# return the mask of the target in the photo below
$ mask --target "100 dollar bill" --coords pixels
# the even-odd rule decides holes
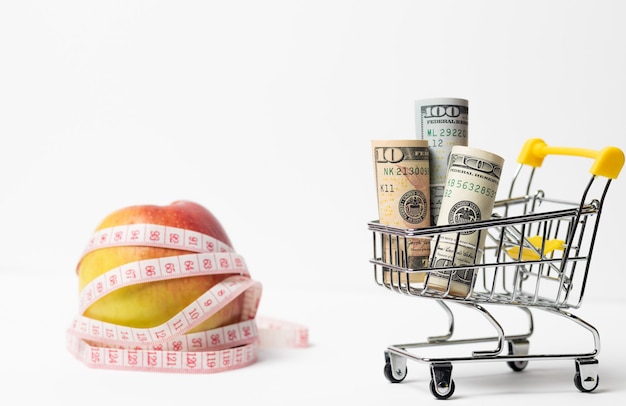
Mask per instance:
[[[441,207],[437,225],[472,223],[490,218],[493,208],[504,161],[502,157],[483,150],[461,146],[454,146],[451,151]],[[486,238],[486,230],[470,230],[457,233],[447,233],[440,236],[437,242],[433,242],[433,251],[432,268],[444,268],[448,266],[458,266],[473,265],[479,262]],[[428,288],[444,291],[456,296],[466,296],[470,291],[473,281],[474,269],[452,271],[431,271],[427,283]]]
[[[431,224],[436,225],[438,220],[448,165],[448,160],[452,147],[457,145],[468,146],[468,100],[458,98],[434,98],[416,101],[416,126],[417,138],[428,142],[430,156]]]

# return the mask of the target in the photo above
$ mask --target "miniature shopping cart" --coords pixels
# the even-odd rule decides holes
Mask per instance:
[[[376,283],[403,295],[434,300],[443,308],[448,320],[448,334],[428,338],[426,342],[391,345],[385,350],[384,376],[392,383],[402,382],[407,374],[407,359],[430,364],[430,391],[436,398],[447,399],[454,393],[455,385],[452,376],[452,364],[485,361],[505,361],[513,371],[522,371],[531,360],[575,360],[574,385],[582,392],[592,392],[598,385],[598,356],[600,348],[599,334],[595,327],[567,310],[580,308],[585,291],[593,249],[603,205],[611,180],[616,179],[624,163],[624,153],[616,147],[608,147],[598,151],[585,149],[547,146],[541,139],[528,139],[518,158],[520,165],[514,176],[507,199],[496,201],[491,219],[476,222],[414,229],[403,229],[382,225],[377,221],[370,222],[367,227],[373,232],[374,270]],[[592,158],[591,179],[584,177],[581,200],[573,202],[552,198],[543,190],[531,192],[533,177],[547,155],[563,155]],[[532,308],[563,317],[591,334],[594,348],[582,353],[551,353],[534,354],[529,352],[529,339],[534,329]],[[452,260],[444,267],[429,267],[433,259],[417,268],[409,268],[407,264],[416,265],[407,259],[408,246],[417,239],[429,241],[431,252],[435,252],[442,236],[452,237],[458,243],[461,235],[474,232],[484,235],[483,249],[476,248],[474,260],[470,265],[450,265],[458,263]],[[454,315],[448,303],[453,303],[473,309],[486,318],[497,332],[493,337],[452,339],[454,328]],[[528,329],[518,334],[506,334],[502,325],[487,308],[493,305],[508,305],[520,309],[528,321]],[[467,354],[440,356],[441,351],[468,345],[474,349]],[[452,286],[458,275],[463,275],[467,284],[466,291],[453,290]],[[440,350],[437,356],[417,355],[417,351],[428,352],[434,349]],[[442,275],[447,284],[432,284],[435,273],[441,282]],[[520,183],[525,190],[516,197]]]

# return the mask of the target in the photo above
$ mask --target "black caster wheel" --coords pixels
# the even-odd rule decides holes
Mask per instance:
[[[519,372],[523,370],[527,367],[528,363],[528,361],[508,361],[507,364],[513,371]]]
[[[509,355],[528,355],[528,351],[529,343],[527,340],[519,340],[515,341],[508,341],[508,351]],[[529,361],[507,361],[507,365],[514,371],[519,372],[523,370],[527,367]]]
[[[592,392],[599,386],[599,376],[597,372],[598,368],[598,361],[594,358],[590,359],[580,359],[576,360],[576,372],[574,378],[574,383],[577,389],[582,392]]]
[[[408,369],[405,365],[404,370],[396,370],[396,371],[395,375],[393,372],[392,367],[390,362],[387,362],[384,367],[384,374],[388,381],[392,383],[397,383],[402,382],[405,378],[407,374],[407,369]]]
[[[392,383],[398,383],[403,381],[407,375],[407,371],[406,358],[394,354],[389,351],[385,351],[384,355],[385,359],[384,374],[388,381]]]
[[[437,387],[433,379],[430,382],[430,390],[434,397],[438,399],[444,400],[450,398],[453,394],[455,390],[455,385],[454,380],[451,380],[449,385],[446,387]]]
[[[451,397],[455,390],[455,384],[451,377],[452,373],[452,363],[439,363],[437,364],[431,364],[430,367],[431,373],[430,390],[434,397],[438,399],[447,399]]]
[[[599,376],[596,376],[594,380],[589,378],[584,382],[582,381],[580,373],[577,372],[574,377],[574,383],[577,389],[582,392],[592,392],[598,387],[599,383]]]

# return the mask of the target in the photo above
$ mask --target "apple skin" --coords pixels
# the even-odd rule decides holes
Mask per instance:
[[[212,287],[230,275],[204,275],[151,282],[121,288],[103,297],[86,309],[84,315],[97,320],[135,328],[149,328],[163,324]],[[102,221],[96,230],[122,225],[148,223],[187,229],[209,235],[232,247],[230,240],[216,217],[204,207],[196,203],[188,201],[176,201],[166,206],[146,205],[130,206],[113,212]],[[79,290],[95,278],[112,269],[127,263],[147,259],[189,254],[189,251],[165,248],[140,246],[119,246],[102,248],[89,252],[79,261],[76,271],[78,275]],[[243,295],[241,295],[189,332],[195,332],[207,330],[235,323],[241,321],[243,306]]]

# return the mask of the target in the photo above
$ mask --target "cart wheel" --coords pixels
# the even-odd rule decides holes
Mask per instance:
[[[397,383],[402,382],[405,378],[407,374],[407,368],[405,365],[404,370],[396,370],[396,374],[394,375],[391,363],[386,363],[384,367],[384,374],[387,379],[392,383]]]
[[[577,389],[582,392],[592,392],[598,387],[599,383],[599,376],[596,376],[594,380],[589,378],[584,382],[582,381],[580,373],[577,372],[574,377],[574,383]]]
[[[589,381],[589,378],[587,378],[587,381],[583,383],[579,372],[576,372],[576,375],[574,375],[574,384],[579,391],[584,392],[593,392],[597,388],[600,383],[600,377],[596,375],[596,378]]]
[[[574,383],[577,389],[582,392],[592,392],[599,386],[599,375],[597,374],[598,362],[596,359],[576,359],[576,372],[574,378]]]
[[[528,355],[529,342],[526,340],[517,340],[515,341],[509,341],[508,344],[509,355]],[[528,361],[508,361],[507,364],[513,371],[519,372],[525,369],[528,365]]]
[[[444,388],[438,388],[433,379],[430,382],[430,390],[433,395],[438,399],[444,400],[450,398],[453,394],[455,390],[455,385],[454,380],[450,380],[449,386]]]
[[[398,383],[404,380],[407,374],[406,358],[403,357],[396,354],[393,354],[389,351],[385,351],[384,355],[385,359],[384,376],[392,383]]]
[[[437,399],[448,399],[453,395],[455,388],[455,384],[451,377],[452,371],[452,363],[441,363],[439,364],[431,364],[430,367],[431,372],[430,391]]]
[[[528,363],[528,361],[511,361],[507,362],[507,364],[513,371],[518,372],[522,371],[523,370],[527,367]]]

